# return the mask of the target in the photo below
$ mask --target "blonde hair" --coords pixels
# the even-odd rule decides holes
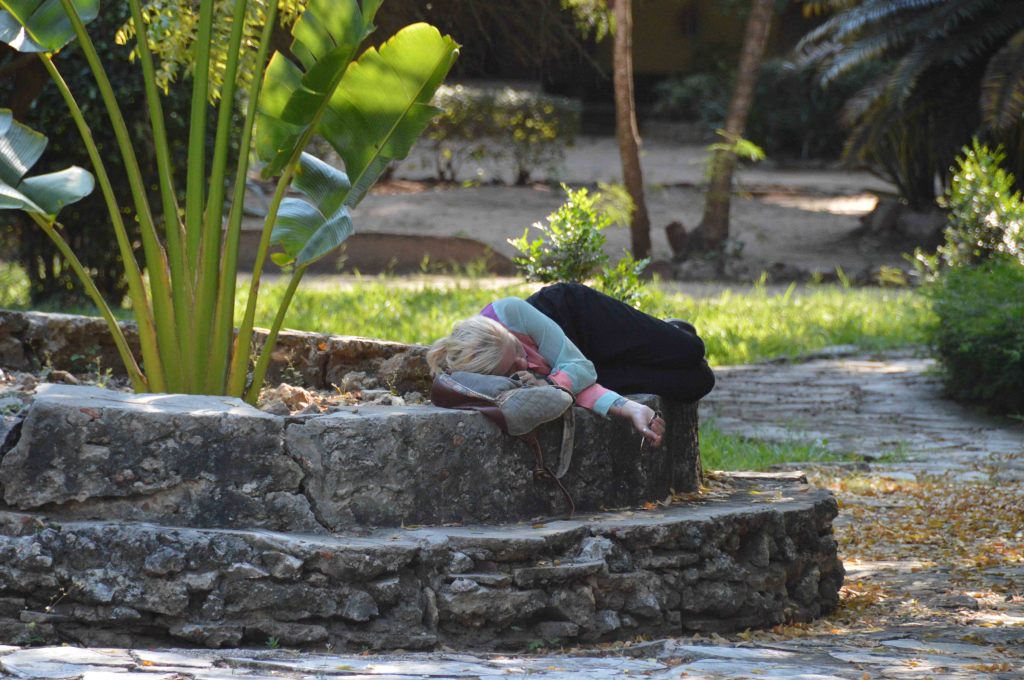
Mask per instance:
[[[455,323],[451,334],[436,341],[427,352],[426,359],[433,375],[443,372],[456,371],[464,371],[487,374],[495,370],[501,362],[505,346],[516,339],[504,326],[489,318],[478,315]]]

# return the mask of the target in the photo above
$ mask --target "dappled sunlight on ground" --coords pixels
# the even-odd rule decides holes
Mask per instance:
[[[880,474],[830,472],[826,469],[810,473],[811,482],[836,492],[841,508],[835,529],[841,556],[848,571],[838,611],[816,622],[779,626],[769,631],[740,634],[740,639],[761,641],[841,635],[847,644],[861,635],[866,648],[877,644],[875,633],[892,629],[928,636],[938,631],[959,630],[959,640],[985,644],[976,631],[980,629],[1021,629],[1018,638],[1024,638],[1024,483],[965,482],[952,475],[923,475],[914,480],[896,479]],[[1024,658],[1024,647],[994,645],[994,649],[1013,658]]]
[[[869,213],[877,206],[878,196],[871,193],[865,193],[842,196],[819,196],[808,194],[784,193],[772,193],[758,196],[758,200],[769,204],[787,208],[793,208],[815,212],[821,212],[837,215],[862,216]]]

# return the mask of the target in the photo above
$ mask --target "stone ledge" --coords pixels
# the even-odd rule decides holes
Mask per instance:
[[[289,331],[281,331],[273,352],[266,380],[275,385],[287,371],[289,382],[313,389],[331,389],[333,385],[342,385],[343,377],[350,372],[362,372],[376,376],[381,385],[403,392],[429,390],[430,378],[425,358],[426,347],[360,337]],[[0,366],[14,370],[35,371],[44,366],[75,372],[93,372],[99,367],[112,370],[115,375],[124,376],[125,371],[103,318],[54,313],[28,312],[0,309]],[[137,329],[133,322],[122,322],[121,327],[134,354],[139,357]],[[257,328],[254,337],[258,349],[265,340],[266,331]]]
[[[844,574],[830,527],[838,508],[830,493],[791,483],[767,497],[743,489],[723,498],[649,511],[605,513],[542,525],[482,526],[378,531],[364,537],[299,535],[259,531],[192,529],[119,522],[52,522],[40,514],[0,512],[0,642],[65,641],[89,645],[122,646],[182,643],[211,646],[262,645],[271,636],[284,645],[314,647],[328,642],[338,648],[524,648],[533,640],[596,641],[771,626],[788,620],[805,621],[834,609]]]
[[[504,435],[481,414],[426,406],[352,406],[328,415],[288,418],[265,414],[234,398],[173,395],[136,395],[95,388],[42,384],[7,452],[0,450],[0,485],[5,503],[14,510],[45,509],[53,518],[143,521],[204,528],[254,528],[310,532],[351,531],[374,526],[513,521],[565,513],[564,501],[554,484],[532,481],[532,454],[524,443]],[[642,397],[664,413],[669,427],[662,448],[641,450],[628,423],[604,419],[578,408],[574,459],[564,481],[581,511],[632,506],[698,488],[700,471],[695,406]],[[558,422],[544,426],[539,437],[552,460],[557,455],[562,425]]]

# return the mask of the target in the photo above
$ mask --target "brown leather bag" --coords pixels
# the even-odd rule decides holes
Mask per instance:
[[[556,385],[532,386],[507,377],[464,372],[436,375],[431,390],[431,401],[437,406],[481,412],[499,426],[503,432],[519,438],[528,444],[535,455],[534,480],[551,480],[559,487],[569,507],[569,517],[574,513],[575,506],[572,498],[560,480],[567,471],[571,462],[574,434],[573,396],[568,390]],[[554,472],[546,463],[536,433],[540,425],[563,417],[563,435],[558,467]]]

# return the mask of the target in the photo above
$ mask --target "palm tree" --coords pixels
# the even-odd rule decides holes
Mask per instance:
[[[851,130],[844,156],[866,163],[881,175],[894,182],[911,207],[923,207],[934,202],[936,179],[945,182],[954,156],[973,134],[980,133],[994,141],[1011,142],[1010,156],[1019,170],[1024,159],[1020,130],[1024,103],[1024,0],[815,0],[804,3],[808,11],[833,13],[831,17],[803,38],[797,48],[806,61],[816,66],[824,84],[869,61],[889,64],[884,74],[846,102],[844,117]]]

